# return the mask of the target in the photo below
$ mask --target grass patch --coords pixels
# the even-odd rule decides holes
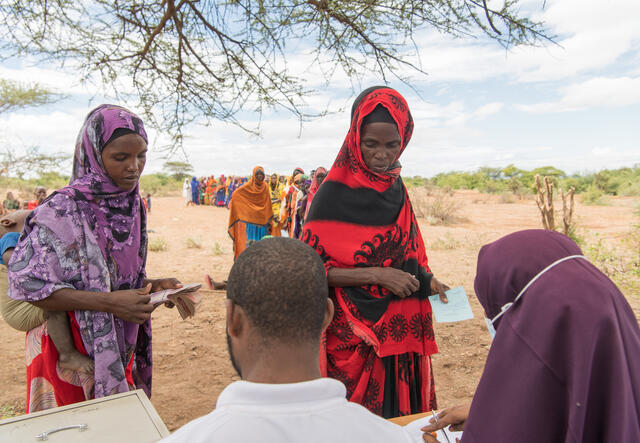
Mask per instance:
[[[190,237],[186,239],[186,247],[190,249],[201,249],[202,247],[202,242],[201,240],[197,238],[192,238]]]
[[[7,404],[9,405],[0,405],[0,420],[11,418],[17,416],[22,414],[16,411],[16,407],[13,405]]]
[[[149,241],[149,244],[148,249],[153,252],[159,252],[166,251],[168,248],[168,244],[163,238],[159,237]]]
[[[429,243],[429,249],[440,250],[451,250],[460,247],[460,242],[454,238],[449,232],[443,237],[439,237],[434,241]]]
[[[603,238],[596,233],[595,240],[588,245],[586,249],[586,255],[602,272],[610,278],[625,292],[637,292],[640,288],[640,228],[634,227],[634,229],[623,238],[619,244],[612,244],[605,242]]]
[[[215,245],[213,249],[212,250],[213,255],[217,256],[220,255],[224,254],[224,251],[221,246],[218,242],[215,242]]]

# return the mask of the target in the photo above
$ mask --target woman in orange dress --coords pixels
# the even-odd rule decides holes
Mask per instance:
[[[234,243],[234,258],[238,257],[250,244],[261,239],[270,232],[271,223],[273,216],[270,194],[268,187],[264,180],[266,176],[262,167],[258,166],[253,169],[252,179],[234,191],[230,206],[230,212],[228,232]]]

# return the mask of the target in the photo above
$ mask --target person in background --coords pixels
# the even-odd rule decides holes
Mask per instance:
[[[277,174],[273,173],[271,177],[269,184],[269,190],[270,194],[273,213],[272,230],[271,235],[275,237],[281,236],[280,219],[280,213],[282,197],[282,194],[284,186],[279,182]]]
[[[28,211],[30,205],[28,200],[23,200],[22,205],[22,209]],[[37,202],[36,205],[37,207]]]
[[[35,199],[28,201],[26,210],[33,210],[45,200],[47,192],[46,188],[42,186],[37,186],[34,191],[34,198]]]
[[[191,194],[192,204],[194,205],[198,205],[200,204],[199,199],[199,183],[196,177],[194,176],[193,175],[191,182]]]
[[[213,175],[207,179],[206,183],[204,200],[204,204],[208,206],[214,204],[215,198],[215,191],[217,183]]]
[[[311,204],[316,193],[318,189],[324,180],[327,174],[327,170],[323,167],[319,167],[315,172],[307,197],[304,218],[306,220]]]
[[[215,206],[220,207],[224,207],[225,203],[228,185],[227,187],[227,181],[224,175],[220,175],[218,182],[218,185],[215,190],[214,200]]]
[[[225,199],[224,206],[229,209],[229,206],[233,193],[239,186],[238,182],[238,178],[236,177],[231,176],[230,178],[229,176],[229,187],[228,187]]]
[[[5,212],[14,211],[20,209],[20,204],[18,200],[14,198],[14,197],[12,192],[8,192],[6,196],[6,198],[3,203],[3,207],[5,211]]]
[[[640,442],[640,329],[635,315],[625,297],[611,280],[587,260],[574,242],[562,234],[546,230],[527,230],[510,234],[481,248],[478,256],[475,292],[484,310],[493,340],[481,378],[471,404],[446,409],[439,413],[438,423],[422,428],[426,433],[451,425],[463,432],[462,442],[578,442],[589,443],[612,442]],[[436,441],[425,433],[424,441]]]
[[[228,232],[234,244],[234,259],[238,257],[250,244],[261,239],[270,232],[273,215],[272,208],[268,187],[264,181],[265,175],[262,167],[256,166],[254,170],[250,181],[239,188],[235,191],[230,206]]]
[[[147,193],[145,201],[146,203],[146,208],[148,213],[151,213],[151,194],[149,193]]]
[[[281,206],[280,220],[282,225],[281,229],[287,231],[289,237],[294,237],[294,229],[293,221],[294,221],[296,197],[299,189],[296,185],[296,182],[300,176],[304,173],[303,169],[298,167],[294,169],[292,174],[289,178],[288,189],[285,189],[286,194]]]
[[[311,185],[311,181],[304,173],[299,179],[297,185],[298,191],[295,197],[295,208],[293,218],[293,225],[294,233],[293,238],[300,238],[304,221],[308,192]]]
[[[313,249],[297,240],[282,238],[268,238],[255,243],[238,257],[229,274],[226,305],[226,334],[231,363],[242,379],[227,386],[219,396],[214,411],[190,422],[162,441],[166,443],[200,443],[216,441],[231,443],[262,442],[293,443],[302,441],[310,443],[408,443],[413,441],[403,428],[374,415],[361,406],[346,400],[346,388],[340,381],[322,377],[318,362],[321,334],[333,317],[333,304],[328,297],[326,276],[322,261]]]
[[[146,161],[147,139],[142,120],[124,108],[114,105],[101,105],[89,113],[77,138],[70,184],[57,191],[27,217],[22,235],[9,261],[9,295],[13,300],[25,301],[49,312],[65,312],[72,329],[76,349],[93,361],[94,369],[92,374],[61,368],[60,357],[52,338],[51,324],[47,322],[29,331],[26,338],[27,389],[27,413],[143,388],[151,396],[152,357],[151,314],[154,308],[149,302],[149,292],[182,287],[175,278],[152,280],[146,276],[147,237],[146,218],[139,190],[139,179]]]
[[[327,330],[322,364],[323,374],[343,381],[347,387],[348,398],[387,418],[429,411],[436,408],[435,387],[431,358],[437,351],[428,296],[438,293],[443,302],[447,301],[445,293],[448,287],[437,280],[429,268],[425,245],[402,178],[399,160],[412,137],[413,123],[409,107],[402,95],[388,87],[374,87],[363,91],[353,104],[349,131],[330,171],[316,193],[304,227],[302,240],[315,248],[325,261],[331,298],[336,306],[336,314]]]
[[[185,178],[184,181],[182,191],[182,195],[185,202],[185,206],[188,206],[193,203],[192,197],[191,186],[190,182],[188,178]]]

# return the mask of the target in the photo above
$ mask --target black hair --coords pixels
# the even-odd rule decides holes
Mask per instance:
[[[116,128],[106,143],[104,143],[103,148],[116,139],[125,135],[132,134],[140,134],[134,130],[127,128]]]
[[[252,326],[256,328],[264,341],[274,340],[284,343],[319,342],[321,334],[328,294],[328,283],[323,262],[313,248],[298,240],[287,238],[276,237],[261,240],[247,248],[236,260],[230,272],[227,287],[227,298],[244,310]]]
[[[398,127],[395,121],[389,112],[388,109],[381,104],[378,104],[373,111],[364,117],[362,121],[361,128],[368,124],[380,122],[385,123],[391,123]]]

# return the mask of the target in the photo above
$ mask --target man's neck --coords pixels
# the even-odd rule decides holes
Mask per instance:
[[[298,346],[271,344],[262,348],[257,354],[251,365],[243,365],[242,376],[243,380],[258,383],[274,384],[295,383],[308,381],[321,378],[318,356],[319,355],[318,346],[302,345]]]

